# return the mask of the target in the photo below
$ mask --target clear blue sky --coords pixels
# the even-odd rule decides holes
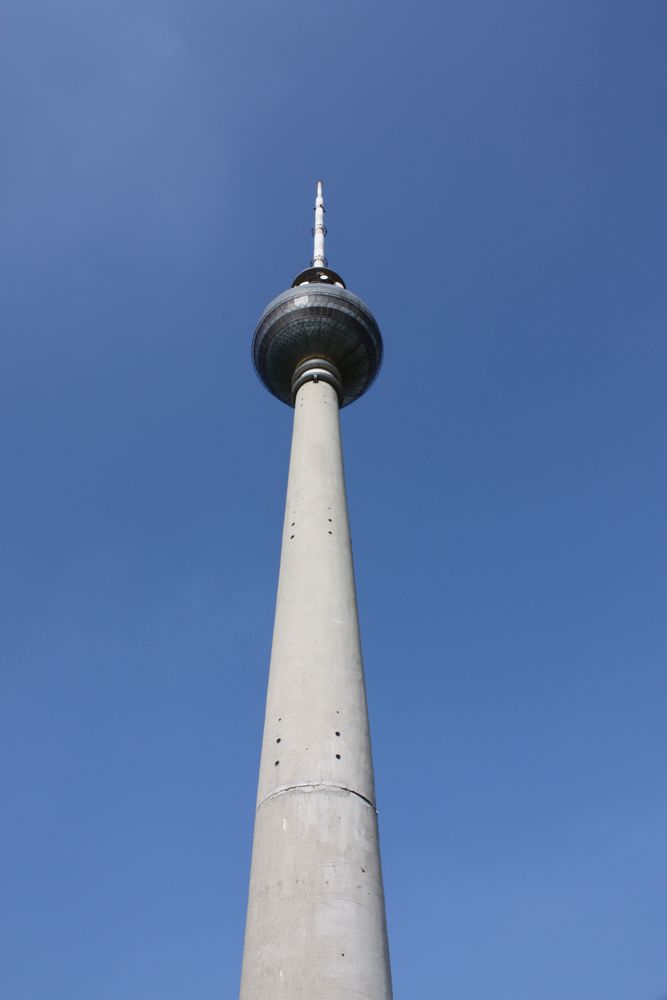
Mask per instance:
[[[386,363],[376,387],[342,416],[375,757],[396,1000],[654,1000],[667,992],[667,742],[665,460],[667,81],[667,9],[661,0],[473,0],[451,3],[158,0],[4,0],[0,38],[0,452],[0,609],[0,998],[19,1000],[235,1000],[238,988],[257,770],[291,426],[290,411],[265,393],[250,367],[250,339],[261,309],[308,262],[314,181],[326,180],[329,260],[375,312],[385,337]]]

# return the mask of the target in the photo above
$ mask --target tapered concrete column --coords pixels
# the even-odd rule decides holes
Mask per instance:
[[[338,397],[334,387],[322,381],[309,381],[297,393],[257,806],[240,1000],[391,1000],[392,996],[373,774],[340,438]]]

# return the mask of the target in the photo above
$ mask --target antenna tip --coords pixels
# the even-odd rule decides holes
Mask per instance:
[[[316,189],[318,197],[322,197],[323,193],[323,182],[320,180],[318,180]]]

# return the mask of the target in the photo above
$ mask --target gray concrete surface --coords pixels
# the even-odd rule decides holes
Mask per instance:
[[[258,795],[240,1000],[391,1000],[392,995],[373,774],[340,437],[338,397],[327,382],[307,382],[297,394]]]

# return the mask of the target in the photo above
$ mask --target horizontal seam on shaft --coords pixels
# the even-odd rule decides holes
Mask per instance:
[[[341,790],[356,796],[372,808],[376,812],[378,812],[373,802],[363,795],[351,788],[336,783],[324,782],[305,782],[298,784],[284,786],[266,796],[257,804],[256,811],[258,811],[264,803],[271,799],[290,791],[302,789],[334,789]]]

